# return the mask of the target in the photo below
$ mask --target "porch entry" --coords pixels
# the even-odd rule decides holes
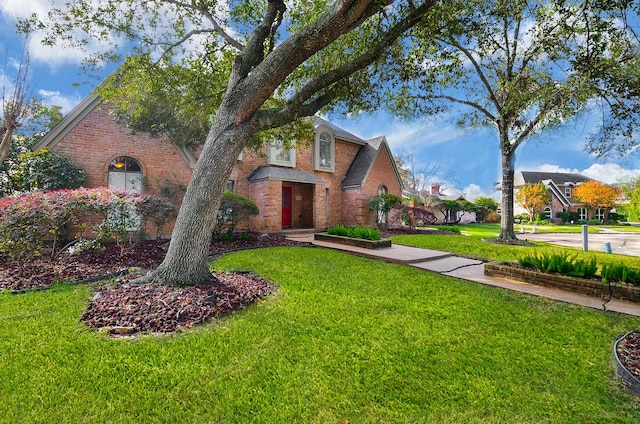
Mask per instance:
[[[282,189],[282,223],[282,228],[313,228],[314,224],[313,216],[314,188],[314,184],[309,184],[289,182],[283,182]]]

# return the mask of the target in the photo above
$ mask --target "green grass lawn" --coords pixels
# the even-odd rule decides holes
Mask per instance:
[[[640,421],[634,400],[613,380],[612,345],[617,336],[640,326],[640,319],[563,304],[454,279],[400,265],[387,264],[318,248],[271,248],[230,254],[215,262],[217,268],[251,270],[282,286],[278,293],[248,309],[181,334],[160,337],[146,336],[136,340],[114,340],[86,329],[78,319],[92,294],[91,286],[60,286],[52,290],[21,295],[0,294],[0,423],[26,422],[59,423],[102,422],[169,422],[174,423],[237,422],[462,423],[632,423]]]
[[[535,251],[554,252],[560,253],[568,252],[582,258],[588,258],[595,256],[598,264],[613,263],[623,263],[629,266],[640,268],[640,257],[615,254],[608,254],[596,251],[584,252],[579,249],[569,247],[553,245],[545,242],[533,242],[531,246],[520,246],[490,243],[481,239],[486,238],[495,238],[499,233],[499,224],[470,224],[457,226],[461,231],[461,235],[398,235],[391,237],[393,243],[448,252],[461,256],[486,261],[509,262],[516,262],[519,257]]]
[[[534,227],[537,232],[546,233],[582,233],[582,226],[577,224],[571,225],[542,225],[520,224],[514,224],[515,233],[519,233],[523,227],[529,233]],[[472,235],[482,237],[497,237],[500,232],[500,224],[496,223],[483,223],[479,224],[463,224],[455,226],[460,229],[462,234],[467,235]],[[640,233],[640,227],[631,226],[611,225],[601,225],[593,226],[588,226],[589,233],[597,233],[606,230],[611,230],[619,232],[632,233]]]

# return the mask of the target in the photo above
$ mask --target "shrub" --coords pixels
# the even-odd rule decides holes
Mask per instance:
[[[437,226],[436,228],[441,231],[453,232],[459,234],[461,234],[461,230],[459,226],[451,225],[440,225],[442,226]]]
[[[88,177],[86,172],[82,169],[73,161],[62,153],[54,152],[45,149],[32,152],[23,153],[19,157],[19,163],[17,172],[11,176],[13,188],[19,192],[27,192],[36,190],[45,191],[79,188],[86,183]]]
[[[375,219],[376,225],[380,228],[386,224],[386,220],[389,211],[397,205],[402,204],[402,199],[398,196],[391,194],[382,194],[373,197],[369,202],[368,207],[370,212],[375,213]]]
[[[640,285],[640,270],[631,268],[624,264],[603,264],[601,272],[602,281],[606,283],[617,281],[635,285]]]
[[[246,217],[258,215],[259,211],[259,208],[254,202],[247,198],[230,192],[225,192],[219,209],[217,213],[216,224],[213,231],[214,237],[219,237],[223,229],[227,228],[227,235],[232,235],[239,220]]]
[[[356,226],[346,227],[341,225],[337,225],[327,229],[327,234],[333,235],[349,237],[375,241],[380,239],[380,231],[376,229],[367,227],[360,226]]]
[[[579,259],[575,255],[571,255],[567,253],[541,253],[535,252],[518,258],[518,262],[522,267],[529,268],[533,268],[543,272],[551,273],[555,272],[566,275],[582,278],[590,278],[594,276],[597,270],[596,257],[592,257],[588,260]]]
[[[95,236],[102,241],[110,240],[119,244],[122,250],[136,236],[142,236],[143,224],[147,221],[158,222],[157,214],[164,214],[172,206],[167,202],[151,196],[117,190],[100,188],[94,189],[61,190],[46,192],[35,192],[19,196],[8,197],[0,199],[0,251],[17,260],[21,260],[40,255],[45,248],[49,247],[52,257],[62,249],[61,241],[65,236],[71,238],[71,244],[77,243],[82,239],[91,222]]]
[[[403,222],[407,224],[410,228],[415,229],[419,225],[430,225],[436,222],[437,220],[436,216],[430,211],[424,208],[420,207],[413,207],[400,203],[395,205],[393,209],[400,211],[400,216]]]
[[[487,223],[496,223],[500,221],[500,216],[495,212],[489,212],[484,218],[482,222]]]
[[[561,211],[556,213],[556,217],[561,219],[563,223],[564,222],[569,222],[571,219],[571,214],[568,212]]]

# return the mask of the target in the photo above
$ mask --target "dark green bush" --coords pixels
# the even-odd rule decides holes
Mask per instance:
[[[583,278],[590,278],[594,276],[597,270],[597,266],[595,256],[588,260],[579,259],[575,255],[571,255],[567,253],[544,253],[535,252],[518,258],[518,262],[522,267],[529,268],[533,268],[543,272],[551,273],[556,272],[561,274]]]
[[[27,192],[36,190],[47,191],[66,189],[74,189],[83,186],[86,182],[88,177],[87,173],[68,157],[61,153],[45,149],[32,152],[23,153],[19,157],[19,164],[17,172],[11,176],[13,188],[19,192]]]
[[[341,225],[337,225],[327,229],[327,234],[333,235],[349,237],[362,239],[375,241],[380,239],[380,231],[376,229],[367,227],[360,226],[356,226],[346,227]]]
[[[216,226],[214,227],[213,234],[214,237],[219,237],[223,229],[227,228],[226,235],[232,235],[239,220],[250,216],[254,216],[259,213],[259,209],[254,202],[247,198],[230,192],[225,192],[219,209],[217,215]]]
[[[437,226],[436,228],[441,231],[446,231],[453,232],[459,234],[461,234],[461,230],[459,226],[453,226],[455,225],[450,226],[444,225],[440,225],[442,226]]]
[[[603,264],[601,272],[602,281],[606,283],[611,282],[621,282],[636,285],[640,285],[640,270],[628,267],[624,264]]]

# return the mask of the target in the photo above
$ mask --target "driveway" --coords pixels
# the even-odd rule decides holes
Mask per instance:
[[[588,250],[595,251],[604,251],[605,242],[610,243],[612,253],[636,256],[640,256],[640,233],[630,233],[614,232],[610,230],[606,232],[594,233],[588,233]],[[526,239],[534,241],[542,241],[564,246],[568,246],[582,249],[583,243],[581,233],[528,233],[524,234],[517,234],[517,237],[522,240]]]

